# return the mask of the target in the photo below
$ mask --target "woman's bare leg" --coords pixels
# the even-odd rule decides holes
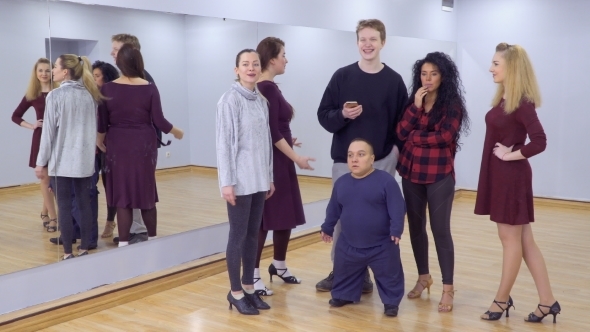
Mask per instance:
[[[529,224],[523,226],[522,237],[523,257],[528,268],[534,280],[539,296],[539,303],[543,305],[550,306],[556,301],[552,291],[544,258],[534,239],[531,225]],[[535,310],[535,314],[539,317],[543,316],[543,314],[548,312],[549,308],[545,308],[544,313],[541,313],[538,308]]]
[[[503,246],[503,260],[501,281],[496,295],[495,300],[501,302],[507,302],[509,298],[511,290],[514,284],[521,265],[523,255],[521,237],[522,239],[522,225],[512,225],[497,223],[498,234]],[[494,312],[500,312],[502,311],[496,304],[492,303],[489,308],[489,311]],[[502,308],[505,309],[506,305],[502,304]],[[481,317],[488,318],[485,314]]]

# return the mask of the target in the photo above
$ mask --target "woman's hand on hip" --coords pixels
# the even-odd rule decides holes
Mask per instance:
[[[513,145],[509,147],[507,147],[503,145],[500,143],[496,143],[494,148],[493,150],[493,154],[498,158],[502,160],[504,160],[504,156],[509,153],[512,152]]]

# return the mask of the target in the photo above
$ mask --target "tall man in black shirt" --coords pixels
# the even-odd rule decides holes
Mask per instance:
[[[360,20],[356,29],[358,47],[361,59],[357,62],[339,69],[333,75],[325,91],[318,109],[318,120],[325,129],[333,134],[331,150],[331,156],[334,161],[332,172],[333,183],[341,176],[349,172],[347,164],[348,145],[356,138],[366,139],[374,148],[375,160],[374,167],[387,172],[394,176],[398,158],[402,145],[395,133],[398,120],[408,99],[407,89],[400,75],[380,61],[380,50],[385,46],[386,34],[384,23],[376,19]],[[331,291],[333,282],[333,272],[315,286],[318,291]],[[341,230],[339,222],[333,232],[332,261],[334,261],[334,248]],[[367,270],[363,292],[368,293],[372,292],[373,286]]]

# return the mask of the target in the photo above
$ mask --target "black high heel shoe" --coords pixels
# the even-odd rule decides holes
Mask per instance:
[[[235,306],[239,313],[246,315],[259,315],[259,310],[254,307],[245,295],[247,295],[245,293],[243,298],[239,300],[235,299],[230,291],[227,296],[227,299],[229,303],[229,307],[230,311],[232,309],[232,305]]]
[[[257,309],[262,310],[267,310],[271,308],[267,303],[263,301],[257,293],[250,294],[245,291],[244,290],[244,295],[246,299],[248,299],[253,306]]]
[[[273,275],[275,275],[282,279],[285,283],[292,284],[300,284],[302,280],[298,280],[295,276],[283,277],[283,275],[287,272],[287,268],[283,269],[278,269],[271,263],[270,267],[269,265],[268,271],[270,275],[270,280],[272,283],[272,279]],[[278,274],[280,273],[277,271],[282,271],[282,273]]]
[[[505,310],[507,319],[509,317],[509,313],[510,307],[514,308],[515,309],[512,298],[509,295],[509,300],[506,302],[501,302],[494,300],[493,303],[497,305],[503,311],[499,312],[492,312],[488,310],[483,314],[488,316],[487,318],[481,317],[482,319],[491,321],[498,320],[502,317],[502,316]],[[505,304],[507,308],[501,308],[503,307],[499,304]]]
[[[561,308],[558,302],[556,301],[553,305],[549,306],[538,304],[538,308],[539,310],[543,315],[544,316],[540,317],[534,314],[534,312],[531,312],[527,318],[525,318],[526,323],[527,322],[538,323],[542,322],[543,318],[551,314],[553,315],[553,322],[555,325],[556,321],[556,315],[561,313]],[[549,311],[546,313],[544,313],[541,307],[549,308]]]

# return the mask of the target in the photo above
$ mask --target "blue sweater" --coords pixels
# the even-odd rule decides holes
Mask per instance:
[[[342,230],[341,234],[351,246],[358,248],[365,248],[377,246],[391,241],[391,235],[400,238],[404,228],[405,204],[399,186],[392,175],[384,171],[375,169],[371,174],[361,179],[354,178],[350,173],[342,176],[336,181],[327,209],[325,222],[320,227],[325,234],[332,236],[336,223],[340,219]]]

